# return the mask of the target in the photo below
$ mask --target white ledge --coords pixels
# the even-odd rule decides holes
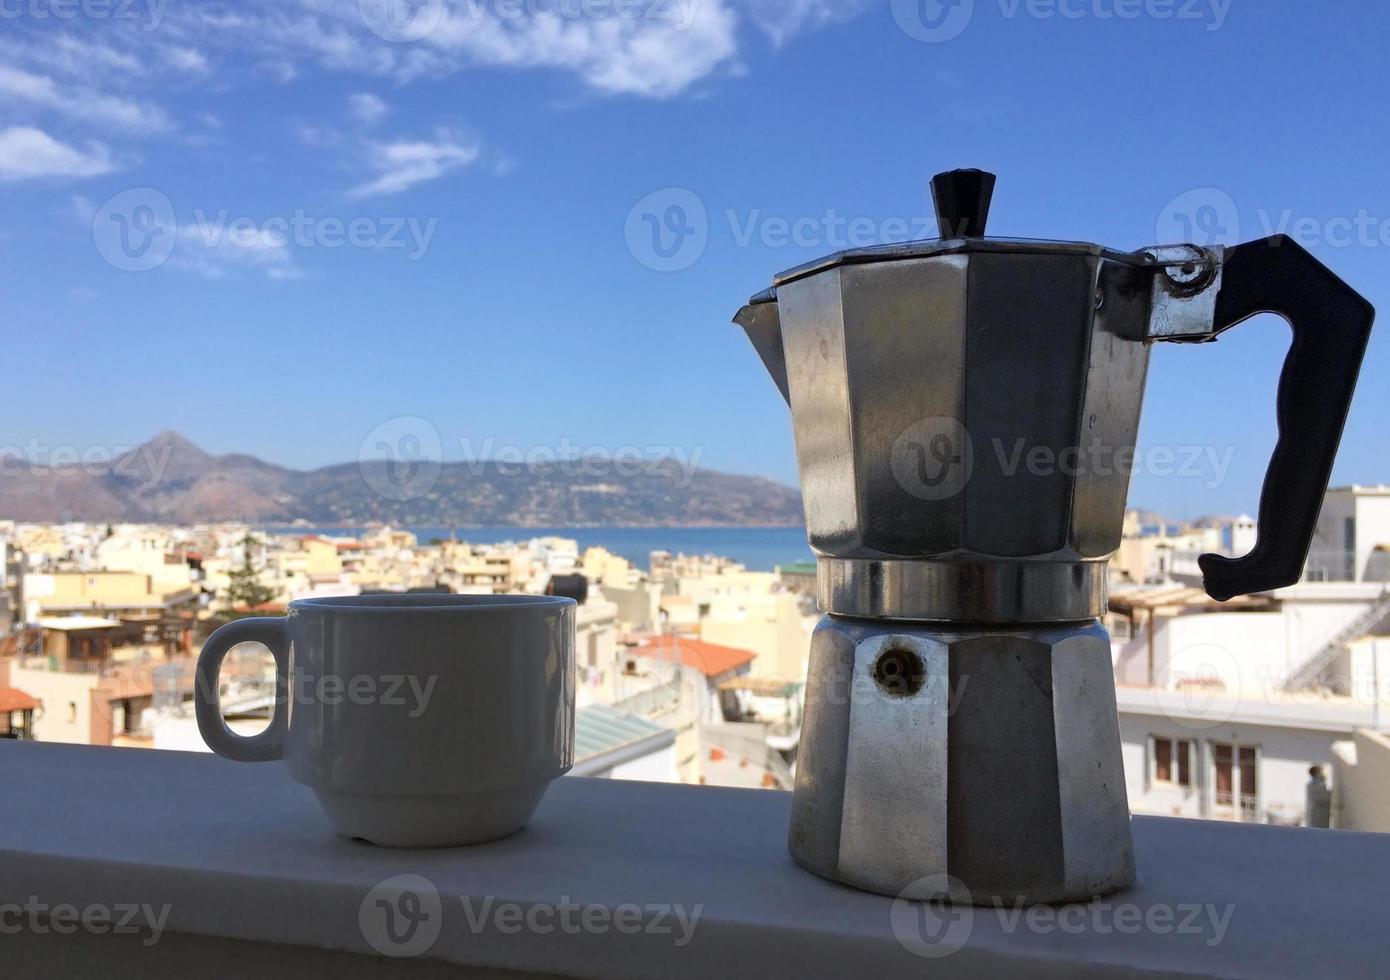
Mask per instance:
[[[392,975],[489,974],[496,969],[620,980],[639,977],[1056,976],[1380,976],[1390,959],[1382,891],[1390,875],[1390,837],[1148,818],[1134,820],[1141,884],[1107,903],[1141,909],[1230,908],[1230,919],[1218,944],[1211,929],[1121,931],[1104,927],[1114,916],[1090,910],[1036,929],[989,909],[971,912],[968,938],[952,955],[925,960],[894,937],[891,900],[832,885],[800,871],[785,854],[788,794],[566,778],[554,784],[528,829],[508,840],[473,848],[432,852],[384,850],[334,837],[311,795],[276,765],[237,765],[206,755],[0,742],[0,905],[30,901],[83,908],[141,903],[169,909],[162,939],[152,946],[82,933],[59,938],[32,926],[0,939],[22,962],[52,973],[83,955],[120,976],[136,965],[119,957],[143,957],[147,975],[183,970],[202,957],[209,975]],[[380,958],[359,925],[359,911],[374,885],[402,873],[425,876],[441,893],[442,927],[423,962]],[[464,913],[465,898],[478,910],[489,907],[585,906],[601,925],[565,931],[549,916],[550,929],[513,932],[494,916],[473,929]],[[637,905],[645,928],[664,906],[701,910],[688,944],[677,946],[681,930],[620,932],[605,914]]]

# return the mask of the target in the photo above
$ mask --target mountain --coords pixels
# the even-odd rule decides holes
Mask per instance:
[[[176,432],[168,431],[104,464],[44,466],[13,458],[0,460],[0,519],[40,522],[60,521],[198,523],[229,521],[275,523],[302,520],[321,525],[351,525],[377,521],[405,526],[600,526],[797,525],[803,520],[799,492],[767,479],[697,469],[688,475],[674,460],[622,464],[596,457],[559,463],[528,465],[499,462],[452,463],[417,469],[376,460],[303,471],[277,466],[244,454],[212,456]]]

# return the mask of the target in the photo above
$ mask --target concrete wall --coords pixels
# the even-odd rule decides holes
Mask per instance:
[[[609,778],[651,782],[680,782],[677,764],[677,752],[674,742],[657,751],[633,760],[620,764],[605,774]]]
[[[1352,741],[1337,743],[1332,772],[1333,808],[1333,826],[1339,829],[1390,833],[1390,737],[1366,730],[1357,730]]]
[[[163,750],[198,752],[212,752],[202,738],[197,726],[196,719],[190,716],[171,716],[159,720],[153,727],[153,748]],[[260,733],[266,728],[269,719],[249,718],[235,718],[227,722],[229,728],[237,735],[250,736]]]
[[[658,604],[660,593],[659,587],[653,587],[644,583],[632,588],[623,588],[604,585],[603,590],[604,597],[617,604],[617,620],[639,631],[653,628],[658,623]]]

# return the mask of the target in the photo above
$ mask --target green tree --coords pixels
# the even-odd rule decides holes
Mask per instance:
[[[239,543],[242,549],[242,561],[240,566],[229,573],[230,582],[227,591],[227,601],[232,608],[254,608],[269,602],[277,596],[275,590],[261,583],[253,559],[253,550],[261,543],[253,536],[249,534]]]

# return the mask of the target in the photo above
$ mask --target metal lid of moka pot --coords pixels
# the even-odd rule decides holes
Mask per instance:
[[[1129,253],[1088,242],[999,237],[986,239],[985,234],[995,179],[994,175],[978,169],[962,169],[936,175],[931,183],[940,237],[841,250],[781,272],[773,278],[774,288],[838,267],[970,253],[1008,253],[1024,255],[1054,255],[1093,256],[1142,269],[1157,269],[1201,259],[1200,252],[1190,245],[1175,254],[1171,249],[1145,249]],[[775,298],[775,291],[768,291],[755,296],[752,302],[767,302]]]

